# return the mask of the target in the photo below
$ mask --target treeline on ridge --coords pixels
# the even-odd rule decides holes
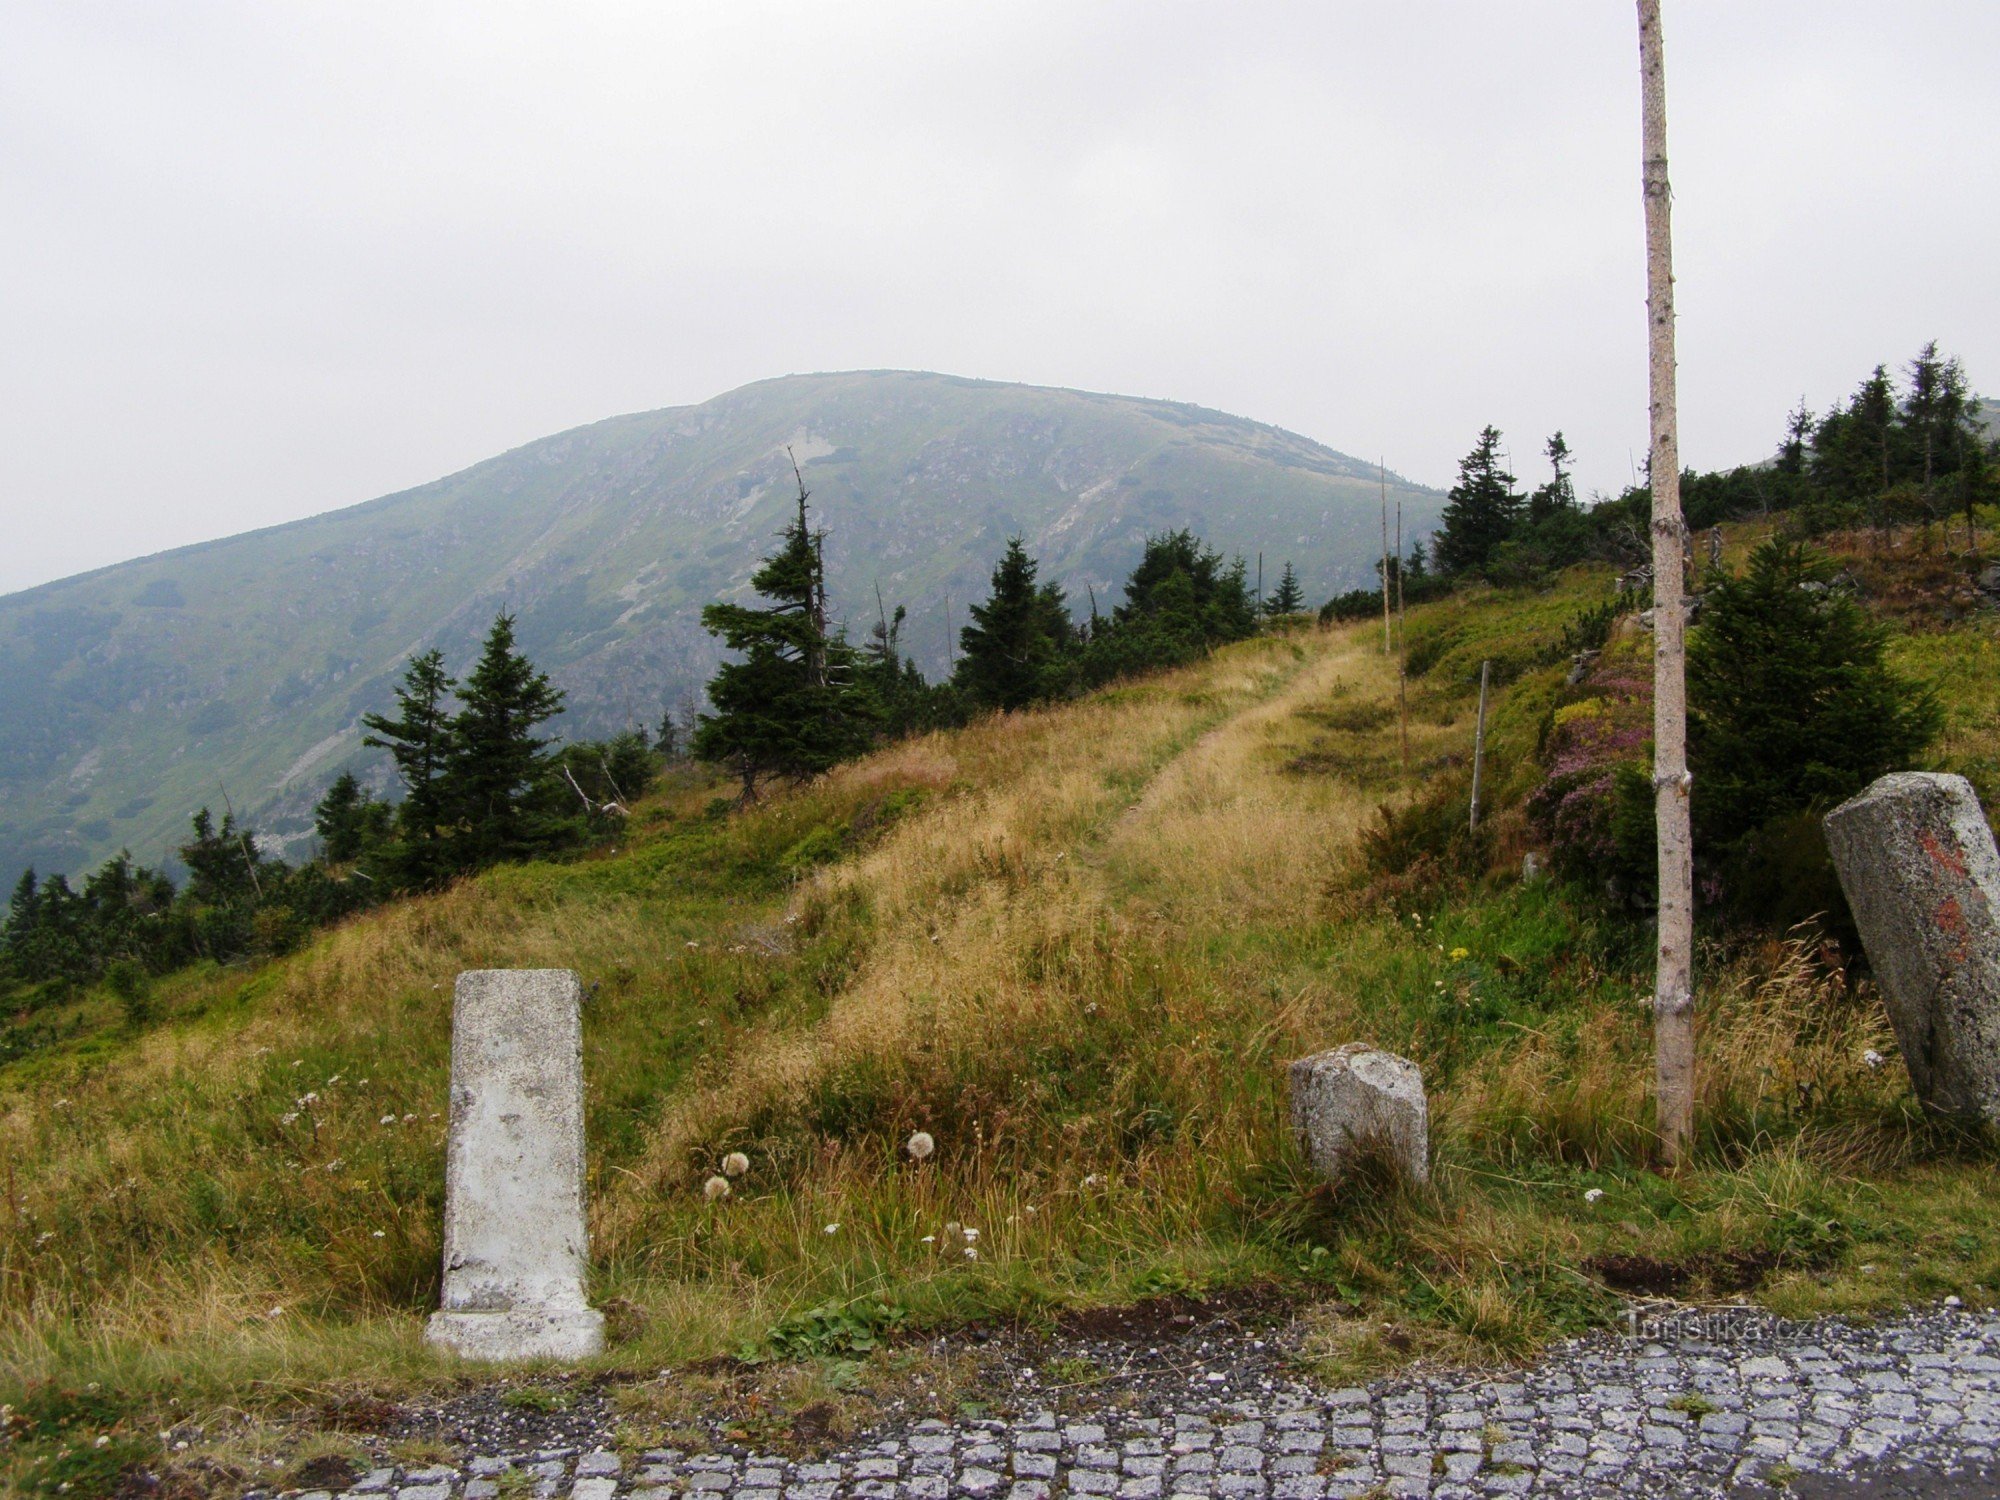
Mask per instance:
[[[434,888],[498,863],[558,855],[609,838],[670,761],[690,754],[735,774],[748,798],[769,780],[801,781],[895,737],[966,723],[975,715],[1068,697],[1121,677],[1180,664],[1256,631],[1261,617],[1297,612],[1304,598],[1290,564],[1268,602],[1254,598],[1242,559],[1227,561],[1185,529],[1149,538],[1116,609],[1077,620],[1061,587],[1037,581],[1038,565],[1016,538],[993,571],[990,597],[972,608],[951,676],[930,683],[900,646],[905,610],[884,611],[859,648],[827,618],[824,534],[810,527],[803,483],[797,514],[751,581],[765,604],[712,603],[702,620],[734,653],[708,686],[711,710],[685,725],[664,714],[656,744],[637,728],[600,742],[557,744],[537,731],[563,711],[563,694],[516,648],[512,617],[501,613],[464,681],[453,680],[436,648],[410,660],[390,712],[364,715],[365,745],[388,752],[400,787],[394,801],[375,795],[350,770],[337,777],[313,811],[319,852],[297,865],[271,856],[228,809],[218,825],[207,807],[193,814],[191,839],[176,850],[188,874],[181,883],[122,852],[73,887],[65,876],[23,875],[0,922],[0,985],[16,989],[16,1011],[32,1011],[92,982],[106,981],[136,1021],[149,1012],[149,980],[198,961],[224,962],[288,951],[318,927],[400,894]],[[0,1054],[23,1051],[35,1038],[17,1025]]]
[[[1959,360],[1945,356],[1932,340],[1904,368],[1901,384],[1879,363],[1846,401],[1815,417],[1803,401],[1790,415],[1770,461],[1721,471],[1683,471],[1680,494],[1686,524],[1696,530],[1759,516],[1783,516],[1790,534],[1808,538],[1841,529],[1919,524],[1928,529],[1962,516],[1970,549],[1977,506],[1995,499],[2000,467],[1979,423],[1980,410]],[[1428,555],[1422,545],[1411,549],[1400,578],[1407,603],[1438,597],[1464,581],[1482,580],[1502,586],[1535,585],[1562,568],[1587,560],[1642,566],[1650,556],[1651,489],[1637,482],[1616,497],[1585,505],[1575,494],[1570,450],[1560,431],[1547,440],[1548,480],[1525,493],[1507,468],[1500,431],[1488,425],[1463,460]],[[1321,610],[1324,621],[1362,619],[1382,608],[1378,587],[1341,594]]]

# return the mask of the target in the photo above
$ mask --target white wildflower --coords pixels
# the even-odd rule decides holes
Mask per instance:
[[[731,1185],[727,1179],[717,1174],[706,1179],[703,1189],[703,1196],[710,1201],[716,1201],[729,1196],[732,1191]]]
[[[1083,1180],[1082,1186],[1086,1188],[1094,1188],[1103,1185],[1104,1178],[1100,1174],[1090,1173]]]
[[[963,1251],[965,1258],[977,1261],[979,1252],[975,1247],[968,1245]]]
[[[731,1179],[741,1177],[749,1171],[751,1165],[748,1156],[740,1150],[726,1154],[721,1164],[723,1174]]]
[[[934,1153],[935,1145],[933,1137],[927,1132],[920,1130],[913,1133],[906,1143],[906,1151],[913,1160],[920,1161],[927,1159]]]
[[[1605,1196],[1604,1189],[1594,1187],[1587,1190],[1584,1195],[1585,1202],[1591,1204],[1599,1202]]]
[[[921,1243],[928,1244],[934,1244],[936,1240],[936,1235],[927,1235],[922,1237]]]
[[[963,1231],[963,1238],[969,1243],[976,1243],[980,1236],[980,1231],[972,1227],[966,1227]]]
[[[398,1118],[392,1113],[383,1115],[379,1121],[380,1125],[387,1126],[395,1124]]]
[[[94,1441],[93,1447],[100,1449],[107,1447],[111,1441],[109,1434],[104,1434],[97,1437]]]
[[[289,1125],[298,1121],[299,1115],[297,1111],[293,1111],[285,1114],[280,1117],[280,1124]]]
[[[832,1236],[839,1230],[840,1226],[838,1222],[826,1224],[822,1232],[825,1235]]]
[[[407,1123],[415,1121],[418,1117],[415,1113],[406,1113],[401,1117],[403,1122]]]
[[[1878,1069],[1884,1064],[1885,1060],[1882,1054],[1872,1048],[1864,1051],[1862,1058],[1863,1063],[1870,1069]]]
[[[377,1230],[372,1232],[372,1237],[378,1239],[385,1238],[385,1231]]]

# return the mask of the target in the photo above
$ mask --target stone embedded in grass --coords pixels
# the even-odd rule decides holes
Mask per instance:
[[[602,1349],[604,1319],[585,1300],[584,1130],[580,1022],[581,984],[569,970],[485,970],[459,974],[454,999],[442,1306],[427,1328],[426,1340],[469,1358],[489,1360],[576,1359]]]
[[[1885,776],[1826,816],[1824,823],[1829,849],[1874,971],[1916,1092],[1927,1107],[1944,1114],[2000,1124],[2000,854],[1971,784],[1961,776],[1933,773],[1898,773]]]
[[[1340,1179],[1363,1155],[1379,1152],[1398,1176],[1415,1183],[1428,1182],[1428,1107],[1420,1070],[1413,1062],[1358,1042],[1293,1061],[1289,1067],[1291,1127],[1316,1170],[1329,1181]]]

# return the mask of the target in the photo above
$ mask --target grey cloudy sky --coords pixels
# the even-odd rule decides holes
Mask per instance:
[[[1547,431],[1566,430],[1586,488],[1616,489],[1646,444],[1635,21],[1628,3],[1177,3],[1171,0],[479,4],[9,0],[0,34],[0,590],[365,499],[424,481],[545,433],[622,411],[693,402],[761,377],[810,369],[907,367],[1183,399],[1278,423],[1442,486],[1484,422],[1503,427],[1518,471],[1533,473]],[[2000,392],[2000,325],[1995,316],[2000,5],[1665,0],[1681,308],[1683,456],[1704,467],[1763,455],[1801,394],[1820,408],[1932,336],[1963,357],[1976,387]]]

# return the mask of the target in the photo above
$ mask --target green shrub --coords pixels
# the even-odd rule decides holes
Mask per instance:
[[[1884,772],[1910,767],[1935,736],[1943,718],[1933,691],[1902,680],[1883,662],[1886,628],[1871,619],[1838,581],[1829,562],[1800,542],[1774,539],[1756,548],[1743,575],[1713,574],[1704,611],[1688,643],[1688,687],[1697,845],[1716,851],[1735,849],[1749,834],[1782,815],[1828,806],[1856,793]]]

